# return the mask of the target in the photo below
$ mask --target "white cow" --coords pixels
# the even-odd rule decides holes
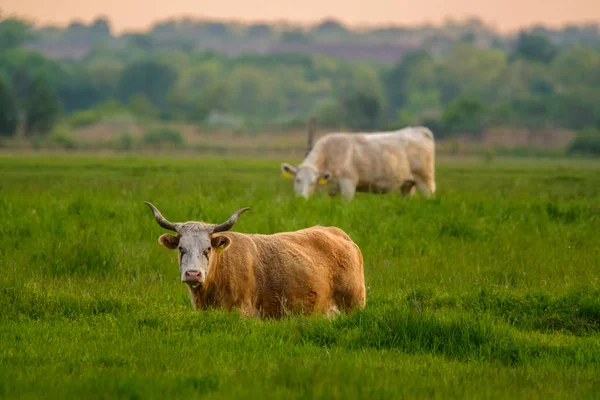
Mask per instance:
[[[429,197],[436,191],[435,174],[435,143],[433,134],[428,128],[419,126],[401,129],[396,131],[371,133],[331,133],[320,138],[301,164],[297,167],[283,162],[281,169],[285,176],[294,178],[294,188],[296,195],[309,198],[319,183],[326,184],[331,196],[339,192],[344,199],[349,200],[353,199],[356,192],[388,193],[398,190],[404,195],[413,195],[415,185],[423,196]]]

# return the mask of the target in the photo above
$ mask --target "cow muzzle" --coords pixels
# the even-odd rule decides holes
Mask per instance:
[[[297,197],[301,197],[305,199],[309,199],[311,194],[309,190],[305,189],[301,191],[297,191],[296,194]]]
[[[201,271],[195,270],[189,270],[185,271],[182,277],[182,282],[183,282],[191,286],[195,286],[199,285],[203,283],[203,277]]]

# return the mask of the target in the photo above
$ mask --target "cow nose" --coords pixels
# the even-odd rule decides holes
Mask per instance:
[[[196,282],[200,280],[201,275],[199,271],[195,270],[187,270],[184,275],[186,283],[187,282]]]

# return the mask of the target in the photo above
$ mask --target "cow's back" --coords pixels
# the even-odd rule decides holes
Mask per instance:
[[[359,180],[359,186],[379,187],[382,191],[394,190],[408,180],[412,180],[414,175],[432,167],[435,143],[431,131],[424,127],[409,127],[397,131],[365,134],[358,135],[355,141],[353,161]]]
[[[315,226],[294,232],[277,234],[292,257],[286,261],[285,268],[292,274],[298,274],[305,277],[310,287],[305,289],[310,291],[311,295],[316,297],[315,306],[325,313],[333,307],[340,311],[347,311],[356,307],[364,307],[366,300],[363,259],[360,249],[344,231],[336,227]]]
[[[277,316],[283,314],[285,310],[308,313],[315,311],[327,312],[335,304],[341,303],[336,307],[345,309],[355,306],[364,307],[365,301],[363,259],[358,247],[344,231],[334,227],[312,227],[293,232],[278,233],[273,235],[243,235],[230,232],[225,234],[232,239],[232,244],[224,255],[232,251],[232,256],[250,250],[248,257],[228,257],[224,260],[249,267],[251,271],[238,275],[245,277],[252,276],[252,282],[248,282],[248,286],[252,288],[255,307],[267,316]]]
[[[333,176],[333,181],[341,179],[349,179],[357,182],[358,190],[371,190],[384,192],[394,190],[405,181],[413,179],[413,174],[433,168],[435,144],[433,134],[428,128],[418,126],[405,128],[396,131],[375,133],[332,133],[324,136],[318,140],[313,149],[304,162],[316,166],[319,170],[328,172]]]
[[[348,161],[352,154],[353,138],[353,134],[343,133],[330,133],[320,138],[316,143],[314,147],[300,166],[304,164],[316,166],[321,171],[328,171],[335,175],[339,172]]]

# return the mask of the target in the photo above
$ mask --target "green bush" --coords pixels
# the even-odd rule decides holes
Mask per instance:
[[[122,151],[131,151],[135,146],[135,137],[129,133],[125,131],[119,138],[116,144],[116,146],[117,150]]]
[[[179,130],[172,128],[165,128],[154,129],[144,134],[143,139],[144,144],[155,147],[160,147],[166,145],[171,145],[179,147],[185,144],[183,136]]]
[[[92,110],[78,111],[72,114],[69,121],[70,126],[75,129],[79,129],[96,124],[100,121],[102,116],[97,110],[91,109]]]
[[[590,128],[582,131],[574,138],[567,148],[567,155],[577,155],[600,156],[600,131],[594,128]]]
[[[485,106],[478,98],[463,97],[456,100],[449,105],[444,112],[442,118],[442,124],[444,131],[450,134],[464,133],[479,134],[483,131],[485,123],[484,119],[485,115]]]
[[[62,130],[54,130],[48,138],[48,142],[52,145],[62,148],[66,150],[72,150],[77,148],[77,144],[71,136],[69,132]]]
[[[330,128],[337,128],[344,125],[344,112],[339,101],[334,98],[327,98],[317,102],[314,108],[313,113],[317,119],[320,126]]]
[[[11,92],[11,87],[7,79],[0,73],[0,137],[5,136],[12,136],[16,133],[18,126],[18,113],[16,101]]]
[[[30,140],[31,140],[32,148],[37,151],[39,151],[43,146],[44,142],[43,137],[42,137],[38,135],[34,135],[36,136],[32,136]]]

